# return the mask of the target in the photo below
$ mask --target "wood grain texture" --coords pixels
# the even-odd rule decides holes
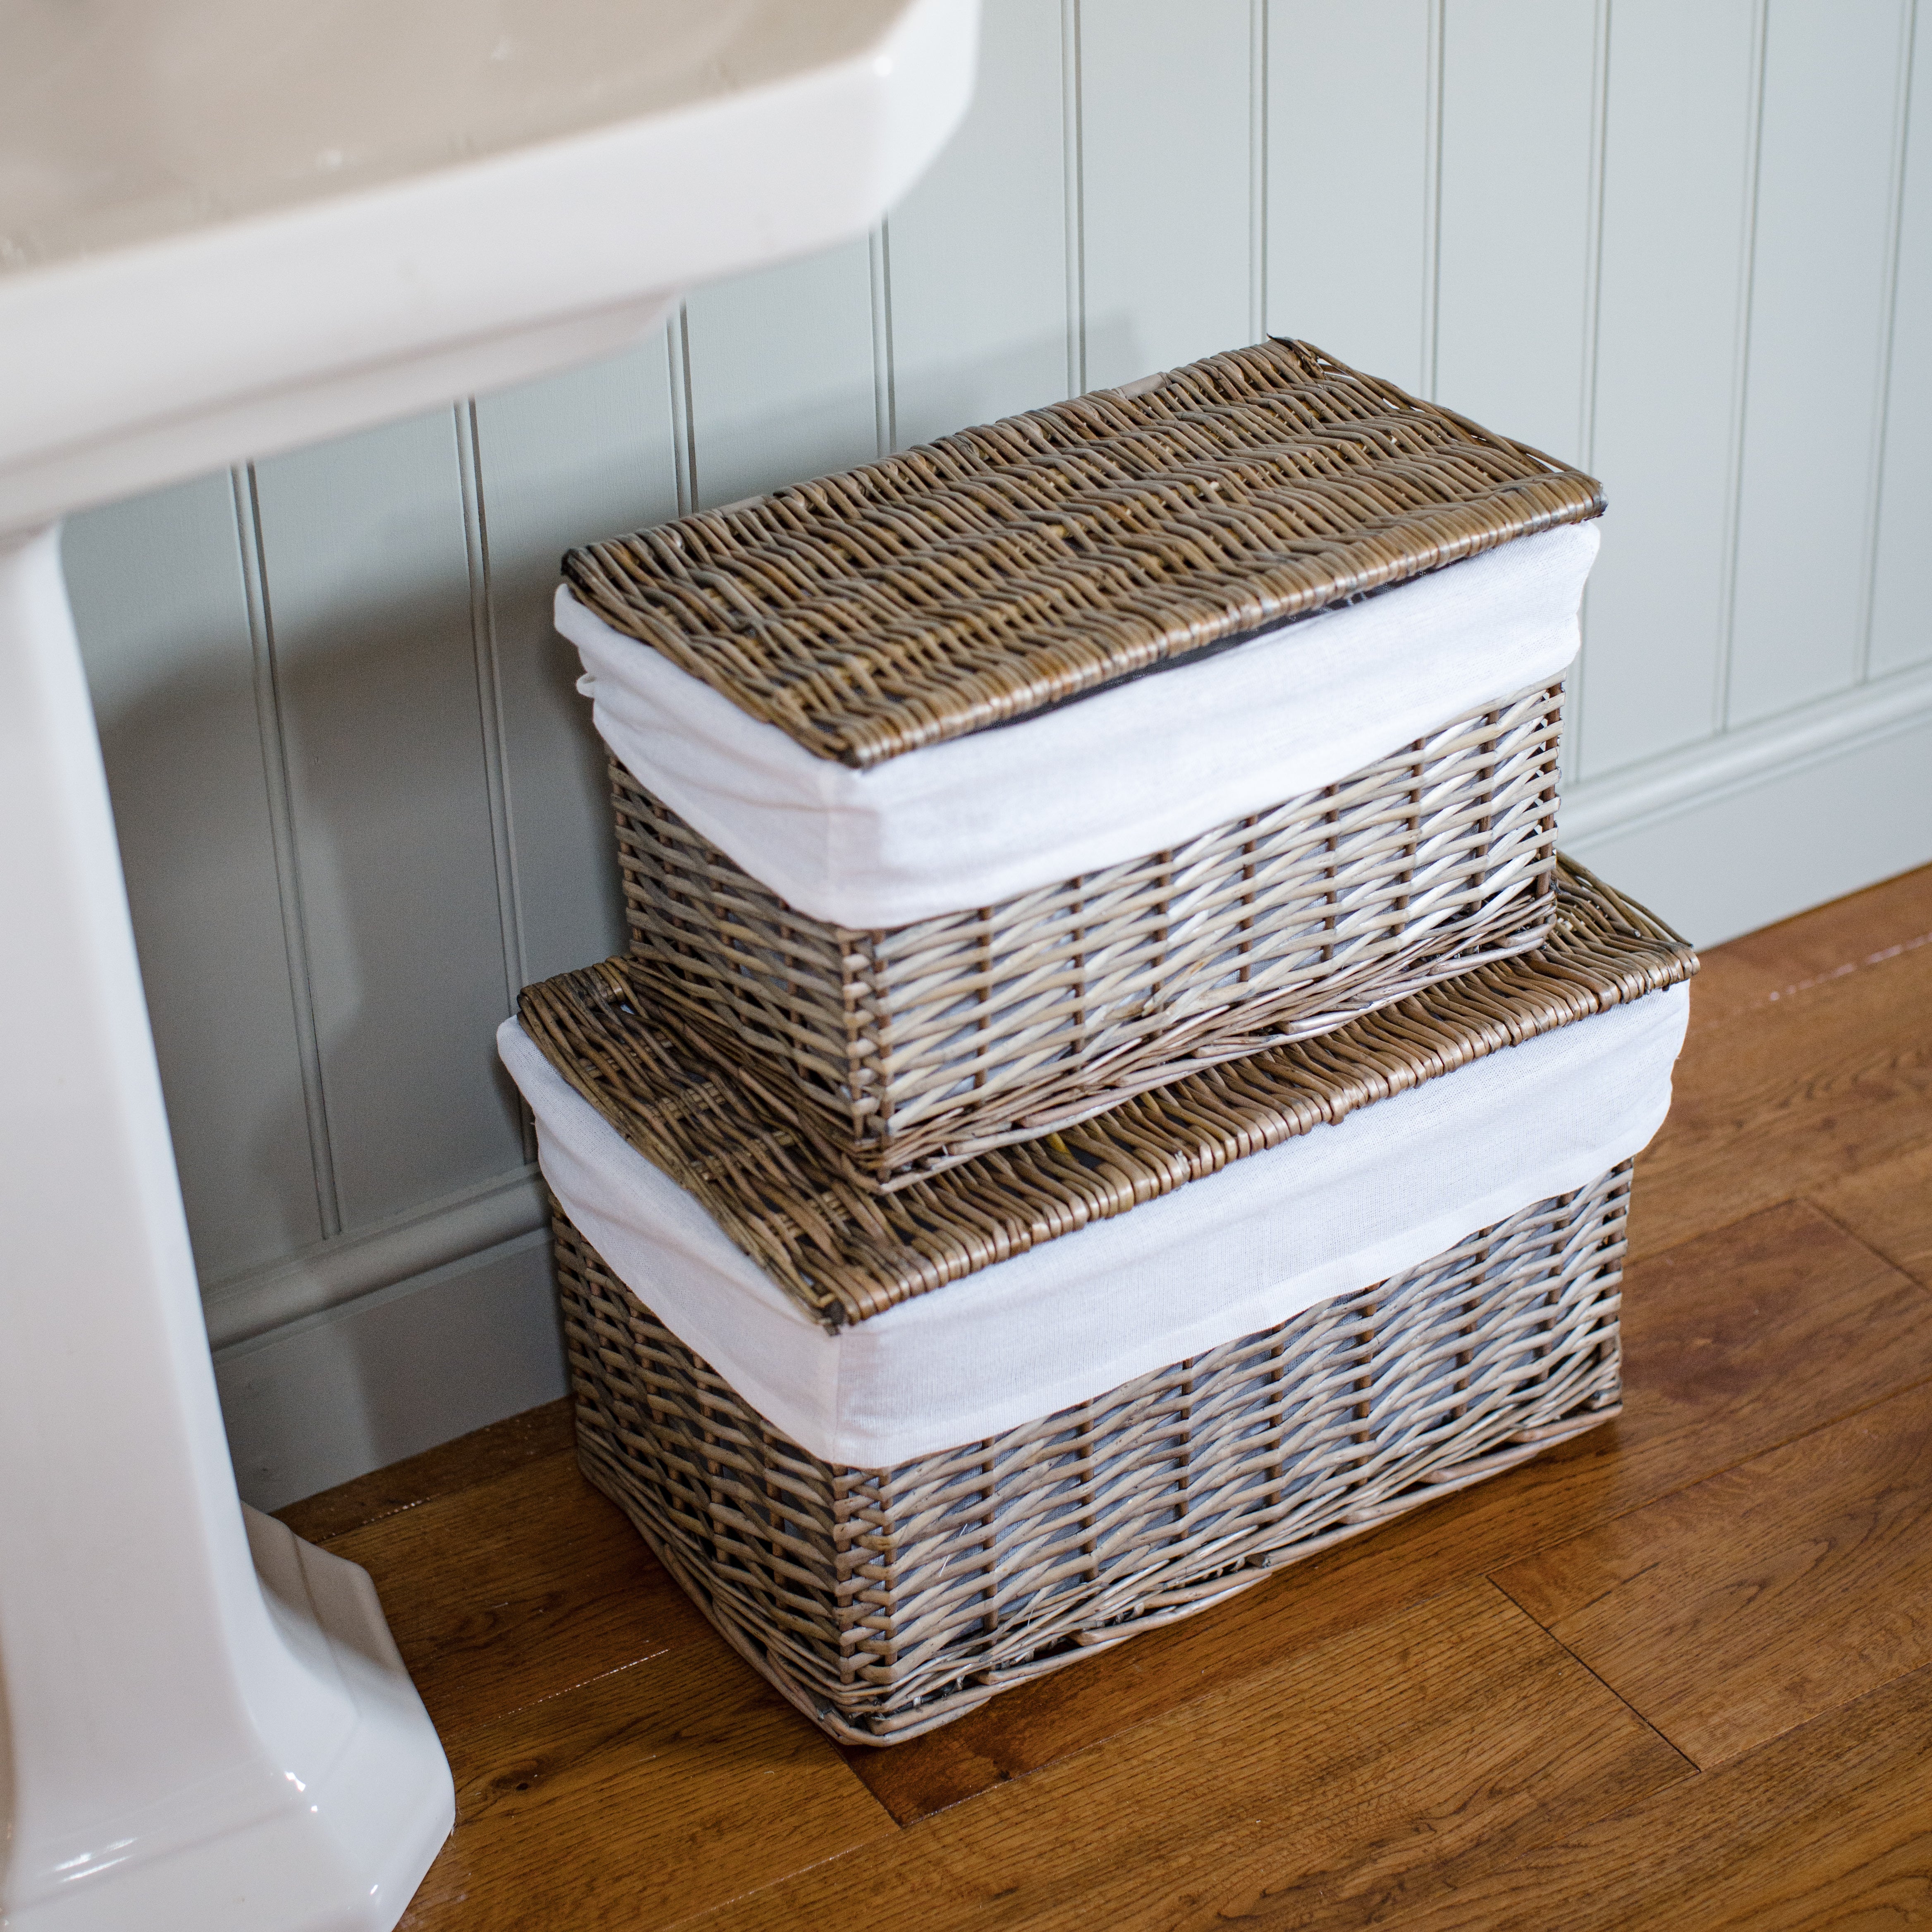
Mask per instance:
[[[1748,1020],[1697,1033],[1686,1042],[1670,1117],[1640,1162],[1631,1236],[1634,1253],[1654,1252],[1706,1226],[1720,1202],[1739,1214],[1833,1184],[1918,1144],[1932,1128],[1932,946],[1918,946],[1870,967],[1805,988],[1799,997],[1767,1002]]]
[[[1714,1772],[1675,1786],[1527,1858],[1503,1862],[1454,1887],[1439,1886],[1384,1922],[1414,1932],[1810,1932],[1810,1928],[1856,1928],[1864,1932],[1932,1924],[1932,1811],[1926,1766],[1932,1759],[1932,1671],[1920,1670]]]
[[[1707,952],[1694,988],[1691,1027],[1694,1034],[1808,994],[1823,986],[1932,944],[1932,866],[1900,874],[1839,900],[1730,941]]]
[[[314,1543],[326,1544],[377,1520],[502,1476],[533,1460],[571,1453],[574,1442],[572,1403],[565,1397],[508,1418],[274,1512],[294,1533]]]
[[[571,1454],[543,1456],[509,1474],[382,1520],[334,1540],[334,1552],[366,1568],[376,1585],[392,1634],[440,1735],[447,1744],[470,1728],[694,1641],[709,1646],[728,1670],[738,1671],[697,1610],[664,1573],[619,1512],[584,1482]]]
[[[1445,1875],[1562,1836],[1569,1825],[1681,1780],[1684,1761],[1490,1586],[1479,1582],[1434,1602],[1355,1629],[1182,1705],[1114,1742],[924,1821],[901,1834],[887,1862],[863,1852],[836,1859],[724,1909],[705,1922],[722,1928],[920,1924],[932,1932],[956,1927],[1196,1928],[1223,1923],[1349,1927],[1376,1922],[1385,1898],[1423,1868]]]
[[[1928,1288],[1932,1288],[1932,1123],[1928,1123],[1928,1139],[1886,1162],[1858,1172],[1817,1192],[1817,1204],[1861,1240]]]
[[[1708,1768],[1932,1661],[1932,1384],[1924,1384],[1496,1573],[1496,1583],[1696,1763]]]
[[[1106,1669],[1069,1670],[1013,1690],[930,1737],[852,1758],[854,1767],[898,1819],[916,1819],[1159,1715],[1215,1684],[1232,1684],[1270,1660],[1294,1654],[1679,1490],[1932,1376],[1932,1299],[1813,1209],[1792,1204],[1759,1214],[1634,1268],[1624,1296],[1625,1410],[1622,1418],[1514,1470],[1322,1556],[1197,1618],[1136,1638]]]
[[[777,1880],[818,1860],[895,1835],[892,1822],[844,1766],[826,1739],[718,1644],[700,1642],[639,1662],[462,1737],[451,1750],[458,1792],[458,1826],[402,1921],[406,1932],[508,1932],[512,1928],[628,1928],[666,1925]]]

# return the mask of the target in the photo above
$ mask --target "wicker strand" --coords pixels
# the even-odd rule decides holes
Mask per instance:
[[[560,1215],[556,1224],[559,1281],[576,1399],[580,1460],[731,1644],[800,1709],[842,1741],[877,1745],[920,1735],[1015,1684],[1244,1589],[1268,1573],[1526,1458],[1618,1412],[1618,1318],[1628,1162],[1573,1194],[1540,1202],[1407,1272],[999,1436],[882,1472],[833,1467],[790,1442],[657,1322]]]
[[[568,554],[563,568],[572,592],[588,609],[818,755],[862,767],[1048,708],[1172,661],[1389,586],[1520,536],[1601,514],[1601,489],[1583,474],[1296,342],[1274,341],[1204,358],[1132,395],[1093,394],[946,438],[859,469]]]
[[[732,1240],[827,1328],[863,1319],[1088,1224],[1124,1212],[1242,1158],[1508,1046],[1688,978],[1696,960],[1681,937],[1567,860],[1560,872],[1551,937],[1537,950],[1472,970],[1318,1038],[1203,1068],[1063,1130],[991,1152],[883,1196],[813,1132],[812,1119],[748,1067],[721,1063],[658,1022],[632,962],[620,958],[526,988],[518,1003],[523,1027],[562,1075],[649,1160],[698,1198]]]

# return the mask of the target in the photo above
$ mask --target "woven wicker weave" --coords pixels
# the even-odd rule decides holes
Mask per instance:
[[[694,1196],[739,1247],[830,1328],[865,1318],[1096,1220],[1118,1214],[1242,1157],[1521,1040],[1688,977],[1696,962],[1685,941],[1587,873],[1564,862],[1551,937],[1537,950],[1471,971],[1322,1036],[1201,1070],[1065,1131],[988,1154],[880,1196],[815,1133],[815,1117],[742,1067],[732,1068],[658,1023],[632,962],[620,958],[526,988],[518,1003],[522,1025],[561,1074],[656,1166]]]
[[[619,1506],[728,1640],[792,1702],[841,1741],[886,1744],[944,1724],[1007,1687],[1218,1600],[1291,1562],[1510,1466],[1618,1413],[1619,1296],[1628,1164],[1573,1195],[1541,1202],[1406,1274],[994,1438],[881,1472],[832,1468],[790,1442],[650,1315],[560,1216],[556,1247],[584,1468]]]
[[[861,768],[1062,702],[1152,667],[1390,585],[1521,536],[1600,514],[1603,496],[1588,477],[1294,342],[1272,342],[1205,358],[1137,394],[1098,393],[949,437],[858,470],[568,554],[563,567],[574,595],[614,628],[638,639],[814,753]]]
[[[1551,917],[1561,688],[1538,687],[1461,721],[1335,784],[1220,827],[1181,846],[980,909],[882,932],[852,932],[796,914],[613,764],[613,789],[636,984],[656,1010],[676,1014],[728,1059],[752,1064],[877,1184],[890,1189],[996,1148],[1071,1124],[1202,1066],[1322,1033],[1456,974],[1538,945]]]

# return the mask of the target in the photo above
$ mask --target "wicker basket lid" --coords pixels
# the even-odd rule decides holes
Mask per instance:
[[[1296,342],[1276,341],[1210,357],[1126,391],[1101,392],[953,436],[866,466],[568,553],[562,568],[574,596],[614,629],[639,640],[815,754],[860,768],[1051,706],[1146,670],[1388,586],[1516,537],[1601,514],[1600,487],[1580,472]]]
[[[1248,1156],[1510,1046],[1689,977],[1697,962],[1686,941],[1580,868],[1563,861],[1558,875],[1559,908],[1551,938],[1538,950],[1465,974],[1317,1038],[1201,1070],[1065,1131],[982,1155],[885,1196],[804,1131],[780,1100],[764,1097],[754,1074],[712,1059],[652,1012],[632,962],[620,957],[526,988],[518,1010],[524,1030],[570,1084],[650,1161],[697,1198],[731,1240],[818,1319],[832,1328],[865,1318],[1096,1220],[1111,1217]]]

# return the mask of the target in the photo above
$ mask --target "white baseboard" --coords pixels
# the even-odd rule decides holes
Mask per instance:
[[[1932,668],[1902,674],[1647,764],[1574,786],[1564,794],[1559,826],[1562,846],[1705,946],[1712,946],[1932,860]]]
[[[541,1228],[216,1351],[215,1370],[238,1487],[244,1500],[268,1510],[366,1473],[562,1394],[567,1385],[552,1282],[549,1232]]]
[[[560,1395],[566,1388],[539,1179],[525,1168],[369,1230],[206,1284],[210,1336],[242,1494],[259,1507],[273,1508]],[[1932,669],[1897,676],[1826,704],[1571,789],[1562,806],[1563,846],[1706,946],[1932,860]]]
[[[363,1230],[313,1244],[289,1256],[203,1280],[202,1299],[211,1346],[218,1350],[268,1334],[302,1318],[322,1312],[456,1261],[472,1256],[544,1226],[548,1205],[534,1166],[515,1169]]]

